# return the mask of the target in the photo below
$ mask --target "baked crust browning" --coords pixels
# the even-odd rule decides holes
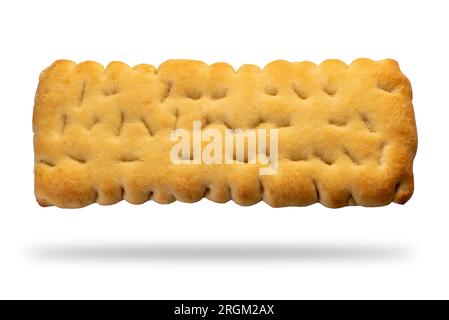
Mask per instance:
[[[410,83],[394,60],[373,61],[368,59],[358,59],[347,65],[338,60],[327,60],[318,65],[308,62],[273,61],[262,69],[252,65],[245,65],[236,70],[226,63],[207,64],[188,60],[168,60],[157,68],[143,64],[132,67],[120,62],[112,62],[105,68],[98,63],[89,61],[77,64],[66,60],[57,61],[41,73],[35,100],[33,119],[35,162],[35,193],[38,203],[44,206],[53,205],[65,208],[78,208],[94,203],[106,205],[116,203],[123,199],[134,204],[141,204],[151,199],[163,204],[175,201],[194,202],[206,197],[216,203],[232,200],[242,205],[251,205],[262,200],[274,207],[311,205],[316,202],[335,208],[348,205],[379,206],[393,202],[404,204],[413,194],[413,160],[418,146]],[[279,165],[276,175],[259,176],[259,164],[171,164],[170,151],[175,142],[168,139],[175,128],[191,129],[194,120],[200,120],[203,126],[219,129],[279,128]]]

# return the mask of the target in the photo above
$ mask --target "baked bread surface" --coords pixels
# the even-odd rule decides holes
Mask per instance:
[[[35,100],[33,120],[35,158],[35,193],[38,203],[44,206],[53,205],[65,208],[79,208],[96,202],[104,205],[116,203],[123,199],[134,204],[141,204],[151,199],[163,204],[175,201],[194,202],[204,197],[217,202],[225,202],[231,199],[242,205],[252,205],[262,200],[274,207],[308,205],[318,202],[333,208],[349,205],[380,206],[393,202],[404,204],[413,194],[413,160],[418,146],[410,83],[394,60],[373,61],[368,59],[358,59],[348,65],[338,60],[327,60],[318,65],[308,62],[273,61],[262,69],[254,65],[244,65],[236,71],[227,63],[206,64],[198,61],[182,60],[168,60],[157,68],[144,64],[131,67],[121,62],[112,62],[105,68],[100,64],[89,61],[77,64],[66,60],[58,60],[41,73]],[[230,164],[173,164],[170,160],[170,151],[175,142],[168,137],[175,128],[191,129],[194,120],[201,121],[203,128],[230,129],[278,128],[278,169],[275,175],[259,175],[259,164],[240,163]]]

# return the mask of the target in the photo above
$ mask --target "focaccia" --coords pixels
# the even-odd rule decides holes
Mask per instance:
[[[168,60],[157,68],[144,64],[131,67],[121,62],[112,62],[106,68],[95,62],[76,63],[64,60],[57,61],[42,72],[36,95],[33,120],[35,159],[35,197],[42,206],[54,205],[65,208],[79,208],[93,203],[114,204],[123,199],[134,204],[141,204],[151,199],[163,204],[175,201],[194,202],[204,197],[220,203],[232,200],[241,205],[252,205],[262,200],[274,207],[308,205],[319,202],[328,207],[340,207],[348,205],[379,206],[393,202],[404,204],[413,194],[413,160],[418,146],[410,83],[394,60],[374,61],[360,58],[348,65],[338,60],[328,60],[321,63],[276,61],[270,63],[262,69],[254,65],[244,65],[237,70],[225,63],[206,64],[198,61]],[[176,141],[172,140],[174,130],[183,129],[187,132],[193,132],[195,122],[201,124],[201,130],[214,129],[224,135],[228,131],[263,129],[277,133],[277,164],[275,174],[260,175],[261,161],[251,161],[249,152],[239,159],[235,158],[235,149],[231,163],[180,162],[174,163],[170,156]],[[201,140],[202,147],[208,142]]]

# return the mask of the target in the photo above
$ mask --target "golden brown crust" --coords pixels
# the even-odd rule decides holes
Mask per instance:
[[[236,71],[226,63],[205,64],[197,61],[179,60],[166,61],[157,68],[142,64],[132,68],[122,62],[112,62],[106,67],[91,61],[78,64],[65,60],[57,61],[42,72],[36,96],[33,119],[35,158],[35,194],[39,204],[70,208],[77,208],[93,203],[112,204],[124,199],[131,203],[139,204],[151,199],[161,203],[169,203],[176,200],[193,202],[205,197],[217,202],[225,202],[231,199],[242,205],[250,205],[262,200],[275,207],[295,205],[301,206],[319,202],[328,207],[340,207],[348,205],[379,206],[392,202],[405,203],[413,193],[413,160],[418,145],[410,84],[394,60],[373,61],[368,59],[358,59],[347,65],[338,60],[327,60],[318,65],[308,62],[274,61],[262,69],[252,65],[244,65]],[[204,124],[222,131],[226,128],[279,128],[279,166],[277,174],[270,176],[258,176],[258,165],[245,164],[219,165],[175,165],[170,162],[169,153],[173,143],[168,136],[174,128],[192,129],[192,120],[202,120]]]

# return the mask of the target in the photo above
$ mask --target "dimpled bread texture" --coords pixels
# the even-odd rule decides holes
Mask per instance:
[[[105,68],[100,64],[89,61],[78,64],[64,60],[57,61],[42,72],[36,95],[33,119],[35,159],[35,195],[39,205],[77,208],[96,203],[105,205],[117,203],[123,199],[136,205],[152,200],[162,204],[175,201],[194,202],[204,197],[220,203],[232,200],[241,205],[252,205],[262,200],[274,207],[309,205],[318,202],[328,207],[340,207],[348,205],[381,206],[394,202],[404,204],[411,196],[414,188],[412,167],[417,145],[417,137],[410,84],[394,60],[373,61],[368,59],[358,59],[348,65],[338,60],[327,60],[318,65],[308,62],[273,61],[262,69],[254,65],[244,65],[236,71],[227,63],[208,64],[187,60],[168,60],[157,68],[144,64],[131,67],[121,62],[112,62]],[[170,151],[175,142],[168,137],[175,128],[192,129],[194,120],[201,120],[203,128],[215,128],[223,132],[227,129],[278,128],[279,161],[277,173],[273,175],[259,175],[260,163],[208,164],[173,164],[170,160]]]

